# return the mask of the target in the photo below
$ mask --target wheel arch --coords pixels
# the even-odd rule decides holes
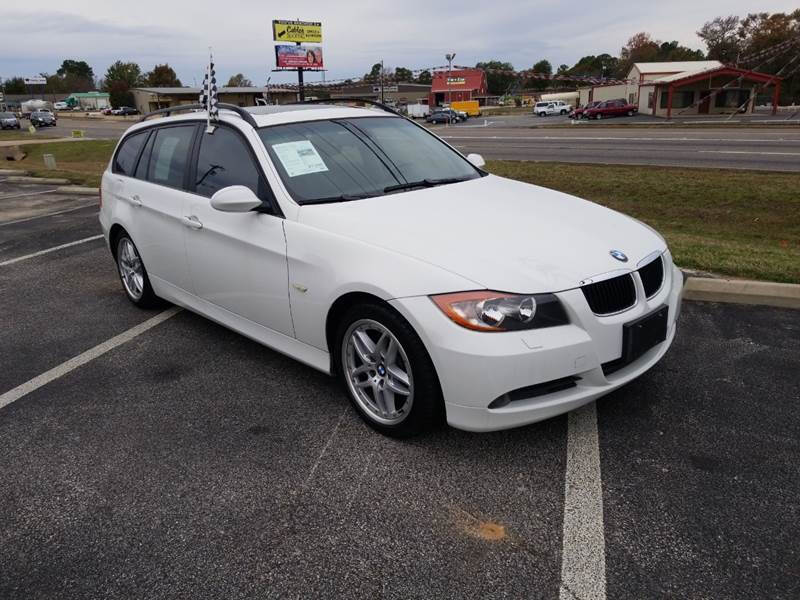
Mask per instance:
[[[391,305],[382,298],[374,294],[362,291],[350,291],[338,297],[331,305],[326,315],[325,328],[326,343],[331,357],[331,362],[332,374],[335,366],[333,363],[334,351],[334,342],[337,328],[341,319],[349,308],[357,304],[366,303],[377,304],[389,308],[395,312],[398,312]]]
[[[118,223],[114,223],[111,227],[109,231],[109,243],[110,249],[115,260],[116,261],[117,243],[121,235],[124,234],[130,235],[124,228],[123,226]]]

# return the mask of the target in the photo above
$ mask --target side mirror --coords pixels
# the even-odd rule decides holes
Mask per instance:
[[[481,168],[485,166],[485,161],[482,155],[475,153],[471,153],[466,156],[468,161],[472,163],[475,167]]]
[[[250,188],[240,185],[234,185],[222,189],[216,192],[211,198],[211,206],[217,210],[224,212],[242,213],[250,211],[260,206],[262,202],[254,193]]]

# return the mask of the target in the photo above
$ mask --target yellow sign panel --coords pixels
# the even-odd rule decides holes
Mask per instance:
[[[305,42],[320,43],[322,40],[321,27],[321,22],[289,21],[277,20],[273,20],[273,31],[274,41],[281,42]]]

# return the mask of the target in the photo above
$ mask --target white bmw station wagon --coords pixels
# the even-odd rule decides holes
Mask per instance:
[[[217,125],[206,127],[206,113],[166,114],[137,123],[123,135],[102,178],[100,221],[128,299],[144,308],[165,300],[187,308],[319,370],[340,377],[355,408],[370,426],[388,435],[409,436],[442,421],[464,430],[487,431],[524,425],[570,411],[624,385],[656,364],[674,340],[684,281],[661,235],[637,220],[576,197],[488,174],[479,154],[464,156],[431,132],[385,108],[306,104],[243,109],[222,104]]]

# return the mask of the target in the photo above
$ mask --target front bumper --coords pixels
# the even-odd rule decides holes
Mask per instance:
[[[453,427],[473,431],[493,431],[529,424],[569,411],[611,392],[644,373],[661,359],[674,339],[683,293],[683,277],[668,253],[664,253],[665,277],[661,290],[646,300],[639,277],[635,275],[638,301],[633,307],[619,314],[600,317],[592,313],[580,288],[557,293],[570,318],[570,325],[522,332],[490,333],[470,331],[457,325],[444,316],[428,297],[414,297],[397,299],[390,301],[414,327],[428,349],[439,376],[446,407],[447,421]],[[604,374],[602,365],[619,358],[622,352],[622,325],[652,312],[664,305],[668,306],[667,338],[628,365],[608,375]],[[567,377],[578,377],[575,387],[531,398],[515,400],[500,408],[488,408],[494,400],[510,391]]]

